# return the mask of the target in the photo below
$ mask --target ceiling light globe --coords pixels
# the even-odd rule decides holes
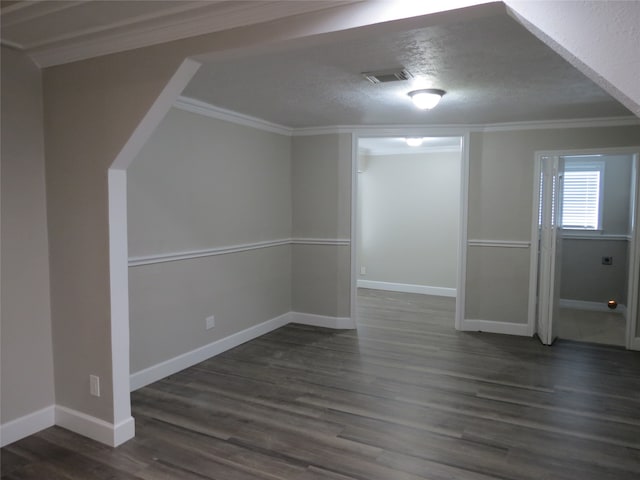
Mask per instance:
[[[408,94],[412,100],[415,106],[420,109],[427,110],[434,108],[438,104],[442,97],[446,92],[442,90],[434,89],[423,89],[409,92]]]
[[[421,146],[423,142],[423,138],[417,137],[411,137],[405,139],[407,145],[411,147],[416,147]]]

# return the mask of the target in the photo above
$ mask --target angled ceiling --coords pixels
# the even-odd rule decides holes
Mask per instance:
[[[324,38],[321,45],[308,42],[277,46],[278,50],[251,52],[205,64],[182,94],[220,107],[292,128],[340,125],[460,125],[629,116],[630,112],[603,90],[564,60],[507,14],[503,4],[467,8],[444,22],[437,16],[419,17],[392,22],[379,29],[360,29],[348,39]],[[0,0],[1,39],[3,44],[26,51],[40,66],[53,65],[153,44],[358,2],[354,0],[109,0]],[[411,88],[443,88],[447,93],[438,107],[431,111],[419,111],[412,106],[406,94]],[[407,68],[415,77],[409,82],[373,85],[362,78],[361,72],[397,67]]]
[[[2,44],[25,51],[42,67],[63,63],[155,44],[315,11],[353,2],[357,0],[309,0],[299,1],[277,0],[22,0],[16,1],[2,0],[0,4],[1,36]]]
[[[301,48],[292,47],[289,51],[230,59],[204,65],[184,91],[184,95],[228,109],[283,125],[297,128],[334,125],[382,125],[405,124],[425,125],[478,124],[621,116],[631,115],[626,108],[530,33],[503,10],[497,14],[461,22],[404,30],[400,21],[394,31],[374,35],[366,34],[357,39]],[[420,111],[413,107],[405,93],[416,88],[439,88],[447,91],[440,104],[432,111]],[[362,77],[361,72],[390,69],[403,66],[415,76],[409,81],[373,85]]]

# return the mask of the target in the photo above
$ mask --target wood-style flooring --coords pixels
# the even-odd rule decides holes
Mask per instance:
[[[359,293],[359,326],[357,331],[337,331],[291,324],[131,394],[137,437],[114,450],[54,426],[2,449],[2,479],[53,479],[246,480],[401,480],[576,479],[619,480],[640,478],[640,355],[617,348],[558,340],[553,347],[542,346],[536,339],[488,334],[456,332],[453,327],[454,299],[364,290]]]

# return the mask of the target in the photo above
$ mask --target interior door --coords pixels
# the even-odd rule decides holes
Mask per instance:
[[[627,303],[628,305],[626,315],[626,348],[638,350],[640,347],[635,340],[637,336],[638,317],[640,316],[640,238],[638,230],[638,225],[640,222],[640,212],[637,206],[640,201],[639,195],[640,185],[640,154],[634,154],[632,162],[631,189],[630,202],[629,234],[631,239],[629,243],[628,277],[627,288]]]
[[[564,173],[563,161],[559,156],[543,155],[539,157],[540,167],[540,198],[538,267],[539,271],[538,282],[538,297],[536,327],[536,332],[541,342],[546,345],[551,345],[557,336],[553,320],[558,314],[559,303],[560,273],[559,253],[561,252],[562,180]]]
[[[564,157],[555,157],[553,171],[553,182],[554,193],[553,197],[552,234],[553,249],[550,253],[552,254],[552,264],[551,307],[551,315],[549,321],[549,345],[553,343],[557,337],[557,329],[560,312],[560,292],[562,267],[561,266],[563,237],[562,232],[563,185],[564,179]]]

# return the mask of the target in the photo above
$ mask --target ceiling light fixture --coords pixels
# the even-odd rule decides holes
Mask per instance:
[[[436,89],[422,89],[409,92],[408,95],[412,100],[414,104],[417,108],[425,110],[434,108],[438,104],[442,97],[446,93],[444,90]]]
[[[407,137],[409,138],[405,138],[406,144],[411,147],[417,147],[421,146],[423,142],[423,138],[419,137]]]

